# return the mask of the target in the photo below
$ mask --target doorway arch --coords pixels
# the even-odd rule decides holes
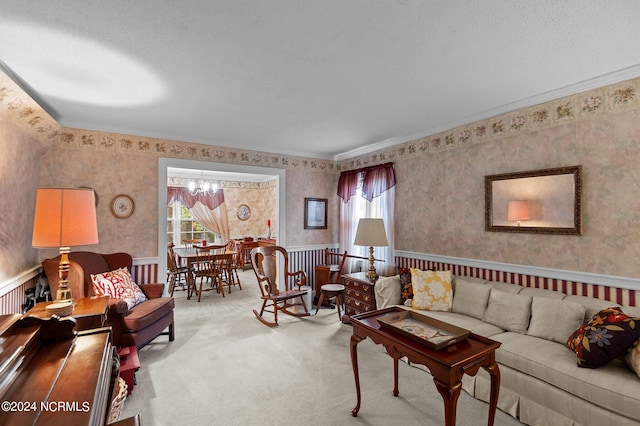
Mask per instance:
[[[166,249],[167,245],[167,234],[166,230],[167,218],[167,190],[168,170],[170,167],[202,170],[269,175],[276,177],[276,192],[278,196],[278,227],[276,238],[279,243],[283,244],[285,240],[285,228],[284,223],[286,223],[285,200],[285,170],[274,168],[222,163],[209,162],[203,161],[168,158],[159,158],[158,199],[158,279],[166,275],[167,265]]]

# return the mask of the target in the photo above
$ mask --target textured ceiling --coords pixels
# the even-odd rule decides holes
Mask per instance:
[[[640,75],[640,2],[572,0],[561,1],[365,0],[219,0],[175,1],[139,0],[27,2],[23,0],[2,0],[0,17],[0,59],[62,126],[339,160],[366,150],[402,142],[518,108]]]

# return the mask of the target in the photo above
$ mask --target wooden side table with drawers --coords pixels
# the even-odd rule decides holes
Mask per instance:
[[[345,313],[342,318],[342,322],[346,324],[351,324],[350,316],[366,312],[376,310],[376,306],[374,289],[375,281],[370,281],[367,277],[367,272],[351,273],[343,275],[343,283],[345,286]]]

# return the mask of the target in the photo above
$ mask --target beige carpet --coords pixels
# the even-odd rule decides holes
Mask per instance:
[[[429,374],[401,362],[399,372],[400,394],[398,398],[392,396],[393,382],[392,359],[368,339],[358,345],[362,398],[361,411],[356,419],[350,415],[356,402],[355,387],[349,350],[351,327],[340,323],[335,309],[321,308],[318,315],[300,319],[282,314],[278,328],[267,328],[254,317],[252,310],[260,305],[254,273],[248,270],[241,274],[242,292],[235,289],[224,298],[214,292],[205,293],[200,303],[193,299],[187,301],[185,292],[176,292],[175,330],[176,340],[168,343],[167,336],[161,336],[139,351],[141,367],[136,375],[137,383],[132,395],[126,400],[121,418],[140,413],[144,425],[437,425],[443,424],[443,403]],[[463,391],[458,402],[457,425],[481,425],[487,422],[487,404],[474,399]],[[497,411],[496,426],[521,424],[505,413]]]

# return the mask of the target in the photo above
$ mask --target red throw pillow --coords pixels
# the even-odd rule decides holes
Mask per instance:
[[[619,307],[610,307],[595,314],[589,321],[578,328],[567,340],[567,346],[575,352],[578,358],[578,367],[597,368],[624,354],[640,337],[640,318],[630,317],[622,312]]]
[[[147,299],[143,292],[133,280],[127,268],[120,268],[120,269],[100,274],[91,275],[93,289],[95,294],[101,296],[108,296],[115,299],[121,299],[125,301],[130,309],[139,303]]]

